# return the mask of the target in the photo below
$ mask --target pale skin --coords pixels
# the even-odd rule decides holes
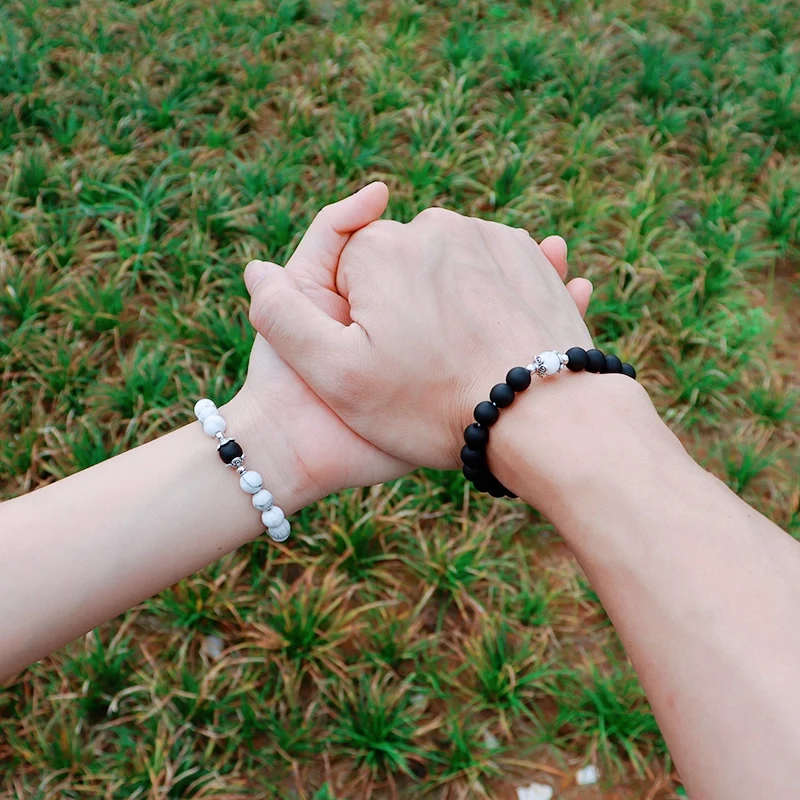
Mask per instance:
[[[644,390],[627,377],[581,373],[538,382],[503,414],[492,435],[490,463],[502,482],[553,520],[592,581],[636,666],[691,798],[797,797],[800,783],[794,767],[800,747],[800,633],[794,619],[800,600],[800,546],[693,462],[656,414]],[[285,269],[263,262],[250,263],[244,277],[252,295],[251,319],[265,339],[256,339],[247,384],[223,414],[287,514],[343,486],[389,481],[417,464],[456,469],[462,431],[475,405],[512,365],[525,364],[540,350],[591,344],[583,319],[591,287],[579,278],[565,285],[565,245],[555,238],[538,245],[524,233],[436,209],[407,224],[376,221],[386,205],[386,188],[378,183],[321,214]],[[0,505],[0,614],[0,672],[7,675],[259,534],[258,516],[214,454],[212,445],[195,424],[40,491]]]
[[[42,489],[0,504],[0,679],[10,675],[263,533],[257,513],[240,489],[236,478],[215,455],[215,442],[204,435],[197,422]],[[245,387],[222,409],[229,431],[245,448],[249,467],[258,471],[287,515],[343,488],[381,483],[403,475],[415,467],[371,445],[342,422],[259,335],[253,345]],[[388,199],[381,184],[330,206],[318,215],[286,266],[313,304],[332,319],[348,322],[348,304],[325,279],[335,273],[337,262],[352,233],[380,217]],[[566,247],[561,237],[551,237],[541,243],[558,275],[566,275]],[[575,296],[585,313],[589,288],[580,280],[570,288],[583,287]]]
[[[723,484],[696,464],[660,419],[643,388],[623,375],[566,374],[535,385],[501,416],[490,441],[489,462],[502,482],[553,521],[591,580],[634,662],[691,798],[800,797],[800,627],[795,620],[800,603],[800,544],[745,504]],[[444,468],[457,468],[461,436],[472,409],[512,365],[524,365],[537,351],[590,345],[580,312],[586,286],[565,287],[534,242],[522,233],[434,208],[407,225],[380,221],[354,234],[333,273],[321,278],[348,302],[350,324],[344,325],[321,313],[298,288],[292,272],[259,261],[249,264],[244,277],[252,295],[251,321],[275,349],[353,430],[404,461]]]

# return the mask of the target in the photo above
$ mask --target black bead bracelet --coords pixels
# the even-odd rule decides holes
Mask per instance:
[[[586,371],[592,373],[618,373],[636,379],[636,371],[630,364],[624,363],[615,355],[607,355],[596,349],[585,350],[579,347],[572,347],[564,354],[554,351],[545,351],[534,358],[533,362],[526,367],[515,367],[508,372],[505,383],[495,384],[490,393],[490,400],[479,402],[474,411],[474,422],[465,429],[464,436],[465,444],[461,451],[464,475],[478,491],[487,492],[494,497],[515,497],[492,473],[488,465],[486,451],[490,435],[490,429],[498,420],[501,409],[506,408],[512,404],[516,395],[531,386],[533,373],[542,378],[557,374],[565,367],[573,372]]]

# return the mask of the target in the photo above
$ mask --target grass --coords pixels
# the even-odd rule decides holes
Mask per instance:
[[[243,378],[250,341],[241,269],[252,256],[284,261],[317,208],[376,177],[391,184],[391,215],[405,221],[430,203],[568,238],[573,270],[596,281],[590,322],[597,338],[634,363],[660,411],[697,458],[755,506],[800,538],[797,348],[800,181],[800,22],[791,2],[608,2],[593,6],[585,0],[392,2],[357,0],[240,0],[211,4],[195,0],[10,0],[0,7],[0,437],[1,494],[12,497],[92,464],[183,423],[196,396],[231,397]],[[462,477],[425,470],[390,485],[335,496],[298,515],[291,559],[258,541],[86,636],[0,688],[0,794],[17,797],[223,797],[227,798],[496,797],[514,783],[570,776],[589,760],[624,797],[682,795],[641,688],[592,592],[553,530],[519,504],[465,497]]]

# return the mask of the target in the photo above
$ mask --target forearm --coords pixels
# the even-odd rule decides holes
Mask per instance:
[[[800,634],[795,617],[800,604],[800,545],[742,502],[719,481],[696,465],[657,417],[647,399],[610,376],[593,376],[567,387],[542,386],[539,398],[525,398],[493,432],[492,449],[499,478],[548,514],[564,536],[595,587],[639,673],[675,759],[693,798],[732,798],[746,796],[795,797],[800,781],[792,766],[800,749],[800,689],[796,677],[800,668]],[[554,469],[545,472],[537,465],[550,462]]]
[[[238,485],[237,476],[226,469],[215,453],[215,442],[195,423],[47,487],[0,505],[0,620],[0,675],[5,677],[263,533],[258,513]],[[313,489],[293,471],[287,448],[275,423],[265,422],[258,426],[240,401],[222,410],[229,424],[228,434],[237,438],[248,455],[248,466],[263,475],[264,483],[287,514],[316,499]],[[274,436],[262,429],[273,424]],[[271,447],[261,446],[268,437]]]

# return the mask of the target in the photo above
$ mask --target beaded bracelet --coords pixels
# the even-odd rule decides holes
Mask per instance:
[[[262,477],[258,472],[248,469],[244,465],[245,454],[234,438],[225,438],[227,424],[214,403],[209,399],[205,398],[198,401],[194,407],[195,416],[202,425],[204,432],[209,436],[218,440],[217,451],[220,458],[228,468],[235,469],[239,476],[239,485],[244,492],[251,495],[254,508],[261,512],[261,519],[270,537],[277,542],[286,541],[290,535],[291,527],[281,508],[274,504],[273,495],[263,487]]]
[[[630,364],[624,363],[615,355],[607,355],[596,349],[585,350],[579,347],[572,347],[565,353],[546,351],[537,355],[527,367],[515,367],[508,372],[505,383],[495,385],[490,392],[490,400],[479,403],[474,410],[475,421],[466,428],[464,434],[465,444],[461,451],[464,475],[478,491],[488,492],[493,497],[516,497],[492,473],[487,463],[486,449],[489,441],[489,429],[498,421],[500,410],[511,405],[516,395],[529,387],[534,374],[542,378],[558,374],[566,367],[573,372],[586,371],[592,373],[620,373],[635,379],[636,371]]]

